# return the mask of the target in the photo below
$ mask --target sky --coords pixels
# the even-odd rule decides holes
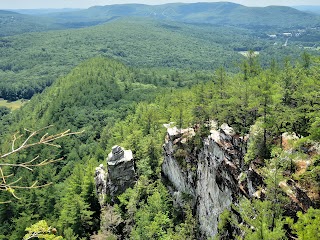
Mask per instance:
[[[140,3],[152,5],[162,4],[172,2],[184,2],[188,3],[195,2],[218,2],[213,0],[0,0],[0,9],[27,9],[50,8],[87,8],[92,6],[129,3]],[[285,6],[308,5],[320,5],[320,0],[230,0],[228,1],[233,2],[248,6],[258,6],[281,5]]]

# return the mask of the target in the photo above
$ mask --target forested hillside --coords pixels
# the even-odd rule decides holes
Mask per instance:
[[[30,185],[37,178],[41,183],[48,182],[55,182],[50,186],[39,190],[17,191],[16,195],[23,199],[19,201],[14,201],[9,204],[1,205],[1,229],[2,237],[11,235],[10,239],[22,239],[25,229],[33,219],[43,218],[49,221],[60,222],[66,232],[74,230],[74,232],[83,236],[87,236],[99,227],[98,212],[94,191],[92,172],[96,164],[104,159],[104,147],[97,141],[103,133],[103,128],[109,125],[109,128],[133,110],[137,101],[145,101],[154,97],[152,93],[156,90],[154,86],[139,83],[137,79],[139,75],[115,61],[97,58],[84,63],[75,69],[66,77],[60,79],[42,95],[37,96],[19,111],[9,115],[1,120],[1,142],[2,152],[6,152],[10,146],[10,135],[5,134],[24,129],[35,129],[54,124],[53,132],[68,129],[77,130],[84,129],[85,133],[71,139],[65,139],[61,142],[62,148],[58,149],[49,147],[33,149],[29,152],[21,152],[18,157],[12,160],[17,162],[18,158],[30,159],[38,152],[42,159],[55,156],[65,158],[56,164],[39,169],[32,176],[22,169],[15,174],[15,179],[23,176],[22,185]],[[79,191],[76,181],[86,175],[83,196]],[[12,200],[10,194],[1,191],[1,202]],[[78,176],[70,177],[74,172],[78,172]],[[80,214],[85,214],[84,219],[79,218]],[[79,214],[75,208],[80,207]],[[74,221],[85,221],[75,223]]]
[[[22,98],[30,98],[33,94],[41,91],[58,77],[68,72],[73,67],[84,60],[97,55],[108,56],[115,58],[134,66],[145,67],[195,69],[210,69],[225,64],[231,67],[240,59],[241,55],[233,51],[231,36],[235,35],[231,29],[224,29],[205,27],[200,27],[168,22],[160,22],[143,19],[125,19],[101,26],[79,30],[51,32],[31,34],[1,39],[2,46],[1,50],[0,71],[1,80],[0,87],[0,97],[11,100]],[[243,39],[243,42],[249,42],[252,37],[246,36],[244,31],[240,31],[237,39]],[[223,45],[225,39],[229,39],[231,46]],[[217,33],[223,31],[225,37],[221,38]],[[216,61],[211,60],[213,55],[218,57]],[[247,48],[254,46],[255,42],[251,43]],[[239,46],[236,42],[233,46]]]
[[[24,229],[32,223],[44,219],[57,228],[59,233],[67,239],[86,237],[99,229],[99,208],[95,194],[92,169],[100,163],[115,143],[133,150],[137,164],[139,179],[134,190],[129,190],[119,198],[120,214],[127,222],[131,231],[123,234],[129,234],[132,238],[145,239],[153,235],[155,239],[173,238],[180,239],[197,235],[196,224],[189,212],[191,208],[186,205],[185,220],[181,219],[177,213],[168,210],[172,208],[170,198],[160,179],[161,152],[164,135],[162,124],[172,121],[183,127],[195,124],[203,124],[209,120],[215,120],[220,123],[226,122],[232,126],[241,134],[249,134],[250,126],[261,122],[263,137],[252,141],[248,148],[247,164],[257,159],[263,160],[264,165],[272,164],[274,157],[273,153],[279,145],[280,137],[283,132],[294,132],[299,136],[304,136],[294,147],[296,154],[301,154],[303,161],[312,161],[307,170],[303,175],[290,172],[290,177],[304,186],[306,190],[319,188],[317,179],[318,173],[317,159],[319,155],[308,156],[303,149],[318,140],[319,110],[319,59],[305,54],[299,62],[286,61],[282,70],[275,62],[266,70],[262,70],[253,56],[243,63],[241,72],[235,76],[227,75],[223,68],[217,70],[209,82],[199,84],[191,88],[171,91],[152,84],[141,83],[141,79],[147,76],[153,81],[155,76],[130,69],[115,61],[101,58],[96,58],[82,64],[65,77],[58,80],[42,94],[35,97],[19,111],[3,117],[1,123],[1,140],[2,152],[7,152],[10,145],[10,134],[22,128],[35,129],[54,123],[53,133],[70,127],[73,131],[84,129],[85,133],[59,141],[63,148],[57,149],[50,147],[32,149],[26,152],[21,152],[10,160],[29,159],[38,154],[43,158],[50,157],[64,157],[63,161],[44,167],[30,175],[27,170],[20,169],[15,173],[15,177],[23,176],[23,183],[28,185],[36,178],[43,183],[50,182],[55,184],[42,189],[23,190],[15,192],[22,200],[16,201],[9,193],[1,192],[1,201],[14,200],[11,204],[0,205],[1,219],[1,231],[3,239],[20,239],[25,234]],[[281,165],[279,172],[288,174],[285,165]],[[315,208],[319,203],[319,198],[314,195]],[[277,218],[284,219],[283,213],[277,212]],[[285,202],[276,202],[280,208]],[[262,144],[260,149],[255,148],[256,144]],[[288,154],[279,148],[280,154]],[[152,230],[146,227],[152,224]],[[121,234],[116,231],[112,234]]]

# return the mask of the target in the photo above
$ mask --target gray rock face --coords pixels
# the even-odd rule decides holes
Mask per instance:
[[[113,146],[111,153],[109,153],[107,161],[108,167],[107,189],[109,194],[113,197],[118,195],[124,192],[128,188],[134,186],[136,180],[136,176],[134,166],[134,162],[132,152],[131,150],[125,150],[118,146]]]
[[[119,146],[114,146],[108,156],[107,161],[107,173],[102,164],[96,168],[95,174],[95,178],[96,188],[99,199],[99,201],[102,207],[105,203],[105,199],[107,195],[110,195],[112,198],[124,192],[128,187],[133,187],[136,181],[136,174],[135,172],[133,155],[131,150],[125,150]]]
[[[101,165],[95,169],[95,176],[96,190],[98,197],[99,202],[101,206],[104,204],[106,196],[107,191],[107,187],[106,182],[107,174],[105,171],[103,164],[99,164]]]
[[[240,195],[249,195],[247,184],[250,181],[241,179],[241,168],[243,159],[245,152],[245,143],[240,137],[236,135],[232,128],[225,124],[218,130],[212,129],[209,136],[203,139],[203,146],[196,151],[187,154],[182,157],[179,153],[184,149],[190,149],[190,140],[194,135],[194,131],[180,131],[191,133],[188,141],[188,136],[177,138],[177,134],[173,134],[174,130],[168,128],[168,132],[164,146],[165,154],[162,170],[164,175],[172,184],[174,188],[172,194],[178,204],[183,204],[182,196],[187,194],[191,199],[199,224],[200,231],[203,239],[214,236],[217,232],[217,229],[219,216],[225,209],[230,207],[231,203]],[[250,188],[254,191],[253,187],[251,183]]]
[[[193,176],[196,174],[191,171],[184,171],[180,166],[178,162],[175,158],[174,156],[174,152],[175,152],[173,143],[169,140],[168,142],[167,140],[165,146],[164,144],[165,151],[165,155],[166,153],[165,159],[162,165],[162,171],[165,175],[179,192],[177,196],[178,197],[182,193],[188,194],[192,196],[193,197],[195,197],[194,186],[195,184],[193,180]],[[181,199],[177,198],[176,199],[177,202],[183,201]]]

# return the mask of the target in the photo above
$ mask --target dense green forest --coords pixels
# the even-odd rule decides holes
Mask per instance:
[[[24,98],[28,99],[48,86],[58,77],[65,74],[82,61],[97,55],[112,57],[130,65],[142,68],[151,67],[159,70],[164,69],[176,69],[180,71],[209,70],[213,71],[220,66],[225,66],[231,71],[236,72],[238,68],[238,62],[245,58],[237,52],[253,49],[260,51],[261,62],[265,65],[273,58],[280,60],[288,55],[295,59],[304,51],[296,46],[283,47],[274,45],[268,40],[257,39],[250,30],[236,29],[229,27],[213,27],[209,25],[192,25],[170,22],[161,22],[143,19],[124,19],[100,26],[75,30],[69,30],[27,34],[0,39],[1,43],[0,75],[1,79],[0,88],[0,97],[10,100]],[[147,27],[148,32],[144,32]]]
[[[163,146],[167,131],[163,125],[171,122],[180,129],[192,127],[196,130],[185,150],[176,153],[181,168],[193,168],[192,163],[186,161],[186,154],[198,154],[210,132],[209,125],[213,121],[220,125],[227,122],[242,139],[248,138],[241,176],[245,179],[245,170],[254,168],[261,180],[259,197],[240,196],[220,215],[217,233],[213,239],[319,239],[320,207],[320,89],[319,24],[318,17],[285,7],[251,8],[229,3],[199,4],[173,4],[157,6],[135,5],[106,6],[60,13],[49,13],[41,24],[33,21],[38,17],[19,14],[14,22],[11,12],[0,12],[0,28],[6,36],[0,37],[0,98],[7,100],[29,99],[19,109],[12,111],[5,106],[0,106],[0,240],[28,239],[36,231],[43,232],[43,239],[143,239],[203,239],[202,233],[188,194],[183,195],[183,206],[176,206],[169,181],[163,176],[161,167],[164,157]],[[133,151],[137,176],[135,185],[114,199],[107,195],[108,208],[100,208],[94,180],[95,168],[104,163],[114,144]],[[298,188],[307,207],[292,195],[293,184]],[[58,138],[48,144],[36,144],[48,138]],[[31,161],[39,167],[20,167]],[[19,147],[27,143],[32,145],[25,149]],[[290,38],[283,35],[284,31],[290,31]],[[271,15],[282,16],[271,21]],[[155,13],[152,17],[146,16],[151,11]],[[257,19],[263,13],[265,19]]]
[[[173,121],[184,127],[197,123],[204,123],[210,119],[228,123],[240,133],[245,134],[249,132],[251,125],[261,121],[266,136],[264,148],[258,149],[249,145],[247,159],[248,163],[257,158],[265,159],[265,165],[273,164],[273,153],[278,145],[274,139],[278,139],[283,132],[294,132],[299,136],[304,136],[295,146],[296,154],[301,154],[305,160],[311,160],[312,164],[303,175],[296,175],[293,171],[291,177],[307,188],[319,189],[318,155],[310,156],[302,151],[307,146],[319,140],[319,58],[315,58],[305,53],[299,62],[285,61],[283,69],[273,62],[268,69],[262,70],[255,56],[250,58],[242,64],[242,71],[236,75],[228,75],[222,67],[205,83],[199,83],[189,89],[173,90],[150,83],[140,82],[143,77],[157,78],[157,76],[131,69],[116,61],[102,58],[96,58],[79,65],[66,76],[57,81],[42,94],[35,97],[19,111],[2,117],[1,126],[1,140],[2,152],[8,151],[10,144],[10,133],[26,128],[35,129],[54,124],[53,133],[69,128],[74,131],[85,129],[85,133],[59,141],[62,149],[56,149],[51,147],[35,148],[12,157],[11,161],[27,160],[38,154],[44,159],[51,156],[64,157],[63,161],[42,168],[29,175],[25,169],[16,169],[15,178],[23,176],[23,183],[27,185],[38,179],[43,183],[50,182],[55,183],[47,188],[17,191],[16,194],[22,199],[0,206],[2,239],[19,239],[23,237],[25,228],[42,219],[57,227],[59,233],[67,239],[86,238],[99,230],[99,207],[95,194],[93,178],[94,169],[105,157],[113,145],[118,144],[133,150],[137,163],[139,178],[136,188],[119,197],[119,214],[130,222],[132,230],[129,234],[132,239],[146,239],[152,236],[156,239],[185,239],[196,235],[196,225],[190,214],[187,206],[184,220],[168,209],[172,208],[169,194],[160,180],[161,151],[165,130],[161,124]],[[266,211],[273,211],[266,200],[255,202]],[[12,196],[5,192],[0,192],[2,201],[12,200]],[[277,213],[277,219],[283,221],[285,216],[281,211]],[[278,174],[286,171],[286,164],[282,163]],[[300,231],[292,221],[292,231]],[[283,228],[272,229],[267,231],[274,230],[285,233]],[[283,200],[276,205],[280,207],[288,200]],[[279,149],[280,154],[285,154],[284,150]],[[251,234],[249,228],[246,233]]]
[[[218,35],[212,35],[213,31],[208,27],[201,28],[173,23],[161,23],[144,19],[129,19],[115,22],[101,26],[79,30],[30,34],[2,39],[0,70],[1,81],[0,96],[6,99],[13,100],[21,98],[30,98],[33,94],[41,91],[53,82],[57,77],[67,73],[74,66],[84,60],[97,55],[110,56],[135,66],[146,67],[158,67],[192,69],[210,69],[226,62],[232,68],[236,61],[241,59],[241,55],[233,51],[233,49],[222,46],[223,39]],[[221,56],[219,62],[212,61],[211,55]],[[248,42],[251,38],[242,33],[243,38]],[[231,28],[226,35],[234,35]],[[144,32],[147,27],[149,32]],[[223,29],[217,29],[220,33]]]

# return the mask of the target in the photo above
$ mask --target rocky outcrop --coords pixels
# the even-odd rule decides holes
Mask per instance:
[[[128,225],[114,209],[114,204],[116,201],[116,197],[125,191],[128,187],[133,187],[136,181],[136,176],[133,155],[131,150],[125,150],[119,146],[114,146],[109,154],[107,158],[107,168],[106,170],[102,163],[95,171],[95,181],[97,194],[101,208],[100,221],[100,235],[101,239],[105,239],[109,237],[113,239],[117,236],[127,236],[130,231]],[[124,239],[120,237],[116,239]]]
[[[136,181],[136,177],[132,152],[131,150],[125,150],[118,146],[114,146],[108,156],[107,165],[108,163],[108,175],[107,188],[109,193],[112,197],[120,194],[124,192],[128,187],[133,187]]]
[[[96,188],[99,199],[100,204],[104,205],[108,194],[112,199],[125,191],[128,187],[133,187],[136,181],[136,175],[135,171],[133,155],[131,150],[125,150],[119,146],[114,146],[108,156],[107,161],[107,173],[102,163],[97,169],[96,167],[95,176]]]
[[[199,223],[199,228],[202,235],[198,238],[205,238],[214,236],[217,232],[219,215],[234,202],[241,195],[251,196],[257,191],[254,179],[248,178],[256,175],[252,169],[244,171],[242,168],[246,142],[240,137],[228,125],[224,124],[218,129],[210,129],[210,136],[199,136],[203,143],[196,147],[193,139],[197,138],[197,128],[185,129],[168,128],[164,149],[165,154],[162,169],[163,175],[170,183],[168,185],[177,204],[183,205],[187,195],[187,197],[193,206],[196,217]]]

